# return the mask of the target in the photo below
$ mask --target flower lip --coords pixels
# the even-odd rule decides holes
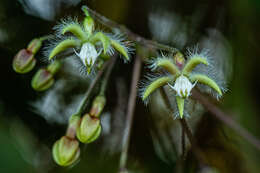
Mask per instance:
[[[100,54],[101,52],[98,53],[94,45],[88,42],[86,42],[86,44],[85,42],[81,48],[80,53],[78,53],[75,51],[76,54],[81,60],[86,67],[90,67],[91,68],[94,64],[97,58]]]
[[[196,84],[196,81],[193,85],[186,76],[182,75],[180,75],[176,80],[174,86],[173,86],[168,83],[168,84],[172,89],[176,91],[177,95],[181,97],[182,98],[186,98],[191,95],[190,94],[190,93],[192,89]]]

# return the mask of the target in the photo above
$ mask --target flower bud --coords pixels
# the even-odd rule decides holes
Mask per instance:
[[[54,143],[52,151],[53,156],[54,160],[58,165],[63,166],[68,166],[74,163],[77,161],[80,155],[80,151],[79,144],[78,140],[72,139],[68,138],[70,137],[64,136],[62,137]]]
[[[73,139],[74,138],[75,138],[77,128],[79,127],[80,121],[80,116],[77,114],[75,114],[71,116],[69,122],[68,128],[66,133],[66,137],[67,136]]]
[[[102,95],[98,96],[94,99],[94,100],[92,104],[91,110],[90,111],[90,115],[95,117],[99,117],[99,116],[103,110],[104,107],[106,103],[106,98]]]
[[[57,74],[57,72],[61,67],[62,63],[61,65],[61,61],[57,60],[47,66],[47,71],[49,71],[53,76],[56,72]]]
[[[29,44],[27,48],[27,50],[33,52],[31,53],[36,54],[41,47],[42,45],[42,41],[41,40],[36,38],[37,39],[33,39]]]
[[[185,60],[183,54],[179,52],[177,52],[174,56],[174,60],[176,65],[181,69],[183,66],[185,62]]]
[[[38,70],[38,71],[33,77],[31,84],[32,88],[37,91],[42,91],[46,90],[52,86],[54,82],[54,79],[52,74],[47,70],[43,68],[43,69]]]
[[[84,25],[84,29],[85,29],[87,33],[92,34],[94,30],[94,21],[90,16],[86,16],[88,17],[85,17],[83,24]]]
[[[13,68],[15,72],[23,74],[28,72],[32,70],[35,67],[36,61],[32,52],[25,49],[23,49],[19,51],[16,55],[13,60]]]
[[[100,119],[96,117],[92,117],[88,114],[85,114],[82,118],[79,128],[77,130],[77,138],[83,143],[88,143],[92,142],[98,138],[101,132],[101,128]]]

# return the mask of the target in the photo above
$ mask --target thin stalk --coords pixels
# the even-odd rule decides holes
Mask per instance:
[[[112,70],[116,61],[116,59],[117,58],[113,57],[109,66],[106,73],[105,74],[103,78],[101,86],[99,95],[105,95],[105,92],[107,87],[108,81],[110,77]]]
[[[78,108],[76,115],[81,116],[81,115],[85,109],[85,108],[87,104],[87,102],[92,91],[100,79],[105,70],[110,63],[114,61],[114,56],[112,60],[110,60],[106,62],[105,63],[102,67],[89,87],[86,92],[85,95],[84,95],[80,105]]]
[[[135,60],[133,71],[133,75],[131,85],[131,89],[129,98],[128,102],[128,106],[126,118],[126,125],[122,142],[122,150],[120,158],[119,169],[122,172],[126,170],[126,164],[128,156],[128,151],[131,133],[131,129],[133,120],[135,107],[137,92],[137,86],[139,79],[141,70],[141,66],[142,62],[141,63],[141,58],[136,57]]]
[[[148,47],[154,49],[159,49],[175,53],[180,51],[176,48],[171,47],[157,42],[152,40],[149,40],[133,32],[129,29],[123,25],[121,25],[109,19],[104,16],[93,10],[88,7],[86,7],[89,12],[91,15],[93,17],[99,21],[101,23],[107,27],[112,29],[112,30],[116,28],[120,30],[129,37],[129,39],[138,43],[146,47]]]

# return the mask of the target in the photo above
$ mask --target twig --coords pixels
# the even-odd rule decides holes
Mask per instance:
[[[80,116],[81,116],[81,115],[85,108],[90,95],[95,86],[100,79],[105,70],[109,64],[113,63],[113,60],[114,62],[116,58],[115,57],[111,57],[113,58],[109,61],[105,62],[105,63],[99,71],[95,78],[92,82],[88,89],[87,90],[83,98],[76,114]]]
[[[126,163],[128,155],[128,151],[130,139],[132,123],[134,114],[136,100],[137,92],[137,86],[139,79],[141,70],[141,66],[142,62],[141,63],[141,58],[136,57],[135,60],[133,71],[133,75],[131,85],[131,89],[129,98],[128,103],[128,108],[126,118],[126,125],[122,142],[122,149],[119,166],[119,171],[124,172],[126,169]]]
[[[107,87],[108,81],[110,77],[112,70],[116,61],[116,58],[113,57],[110,64],[109,65],[109,66],[106,73],[104,75],[103,80],[101,86],[99,95],[105,95],[105,91]]]
[[[198,91],[194,89],[192,93],[192,97],[196,100],[197,100],[210,112],[229,127],[244,138],[250,143],[254,146],[259,150],[260,150],[260,140],[258,139],[249,132],[244,128],[237,123],[228,115],[219,108],[214,104],[205,96]]]
[[[167,45],[161,44],[155,41],[147,39],[133,32],[129,29],[123,25],[121,25],[109,19],[104,16],[93,10],[88,7],[86,7],[89,12],[93,18],[94,17],[97,20],[102,24],[107,27],[113,30],[116,28],[118,29],[128,36],[130,40],[134,41],[146,47],[148,47],[154,49],[159,49],[167,51],[174,53],[178,52],[179,50],[176,48],[171,47]]]

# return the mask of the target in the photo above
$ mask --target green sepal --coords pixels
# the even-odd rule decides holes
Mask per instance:
[[[106,54],[108,49],[110,45],[110,40],[106,35],[101,32],[97,32],[91,39],[91,43],[95,44],[100,41],[102,43],[104,51],[104,54]]]
[[[95,24],[93,19],[89,16],[87,18],[86,16],[83,22],[84,29],[90,36],[92,34],[95,28]]]
[[[33,39],[29,44],[27,47],[27,50],[31,51],[34,55],[35,54],[38,52],[42,45],[42,43],[41,39],[35,38],[37,39]]]
[[[128,52],[125,47],[121,45],[118,41],[111,39],[111,43],[112,47],[122,54],[128,62],[129,58],[130,60],[128,53]]]
[[[197,65],[202,64],[208,65],[208,61],[204,58],[197,56],[199,57],[194,57],[189,60],[184,67],[182,71],[184,75],[185,74],[188,75]]]
[[[172,80],[172,78],[167,76],[163,77],[161,77],[152,82],[146,87],[144,92],[142,98],[143,101],[147,99],[148,96],[158,88],[165,85]]]
[[[179,113],[181,120],[183,118],[184,112],[184,101],[186,100],[178,96],[176,96],[176,100]]]
[[[87,36],[86,35],[79,24],[73,23],[71,24],[70,24],[66,26],[62,29],[61,33],[64,34],[68,32],[70,32],[76,36],[76,37],[82,41],[86,41],[87,40]]]
[[[91,140],[92,138],[92,137],[96,136],[96,132],[97,134],[99,127],[100,129],[100,119],[98,118],[92,117],[88,114],[85,114],[82,118],[79,128],[77,128],[77,132],[76,134],[78,139],[83,143],[89,143],[90,140],[92,143],[93,140]]]
[[[70,137],[64,136],[63,137],[56,141],[53,146],[52,151],[53,158],[56,163],[61,166],[67,166],[71,165],[76,162],[79,158],[80,154],[79,144],[77,140],[73,139],[68,138]]]
[[[29,72],[35,67],[36,63],[36,58],[35,60],[33,53],[25,49],[23,49],[18,52],[13,60],[12,66],[14,71],[21,74],[27,73]]]
[[[220,96],[222,96],[222,92],[220,88],[216,82],[207,76],[202,74],[195,74],[190,76],[190,80],[193,82],[197,82],[196,81],[200,83],[204,84],[210,87],[216,91]]]
[[[180,72],[177,66],[170,60],[166,58],[161,58],[157,60],[156,64],[157,66],[162,68],[166,70],[173,75],[179,75],[180,73]]]
[[[53,76],[50,72],[45,69],[39,69],[35,75],[33,77],[31,83],[32,88],[37,91],[43,91],[48,89],[53,85],[55,80],[54,80]]]
[[[86,143],[90,143],[94,141],[100,136],[102,129],[101,124],[96,131],[93,135],[93,136],[90,137]]]
[[[80,42],[76,40],[72,39],[67,39],[65,40],[60,42],[51,52],[49,56],[49,59],[51,59],[63,51],[64,51],[69,48],[76,47],[80,45]]]

